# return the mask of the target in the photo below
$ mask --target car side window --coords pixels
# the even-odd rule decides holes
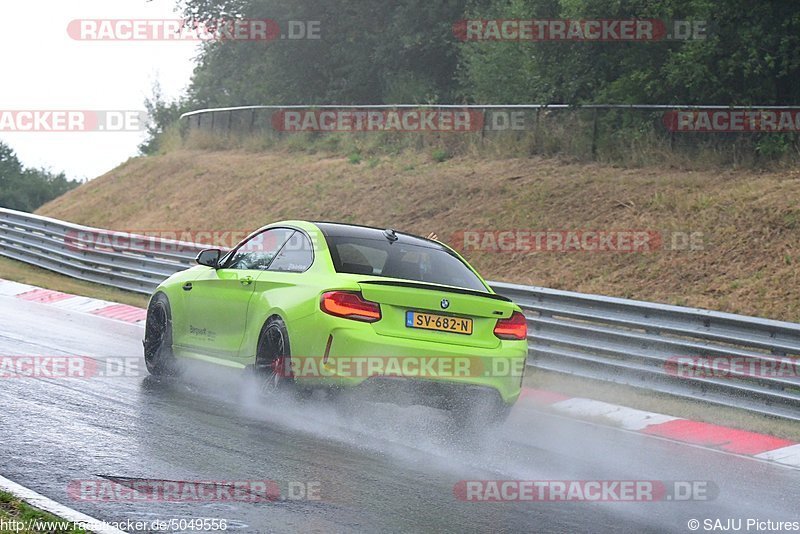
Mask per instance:
[[[288,240],[275,258],[269,268],[270,271],[293,272],[304,272],[309,268],[313,262],[314,258],[312,243],[306,235],[302,232],[296,231]]]
[[[267,270],[284,244],[294,232],[294,230],[285,228],[269,229],[252,237],[241,245],[234,253],[226,268],[230,269],[253,270]]]

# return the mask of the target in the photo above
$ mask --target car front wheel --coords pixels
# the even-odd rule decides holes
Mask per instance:
[[[159,376],[166,375],[173,375],[177,373],[177,365],[172,350],[172,333],[171,312],[168,299],[162,292],[152,298],[147,311],[144,344],[144,356],[147,369],[151,374]]]

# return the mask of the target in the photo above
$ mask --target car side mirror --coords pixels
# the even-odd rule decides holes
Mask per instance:
[[[196,262],[201,265],[212,267],[216,269],[219,265],[219,261],[221,257],[221,249],[204,249],[198,254],[196,258]]]

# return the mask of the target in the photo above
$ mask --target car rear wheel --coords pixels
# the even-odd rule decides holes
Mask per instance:
[[[144,356],[147,369],[151,374],[159,376],[177,374],[178,369],[172,349],[172,335],[171,312],[168,299],[162,292],[152,298],[147,310],[144,345]]]
[[[269,319],[262,330],[257,349],[254,371],[259,384],[259,393],[265,397],[271,397],[290,388],[294,385],[290,364],[290,348],[288,332],[284,322],[280,317],[275,316]]]

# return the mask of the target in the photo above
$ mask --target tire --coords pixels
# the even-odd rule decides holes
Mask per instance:
[[[294,378],[291,372],[291,355],[288,331],[284,322],[279,316],[273,316],[265,324],[259,337],[256,355],[256,360],[253,368],[258,384],[259,393],[262,397],[271,398],[285,391],[294,390]]]
[[[158,293],[152,298],[147,311],[144,345],[144,356],[147,369],[154,376],[172,376],[178,374],[178,368],[172,348],[172,332],[171,311],[168,299],[163,293]]]

